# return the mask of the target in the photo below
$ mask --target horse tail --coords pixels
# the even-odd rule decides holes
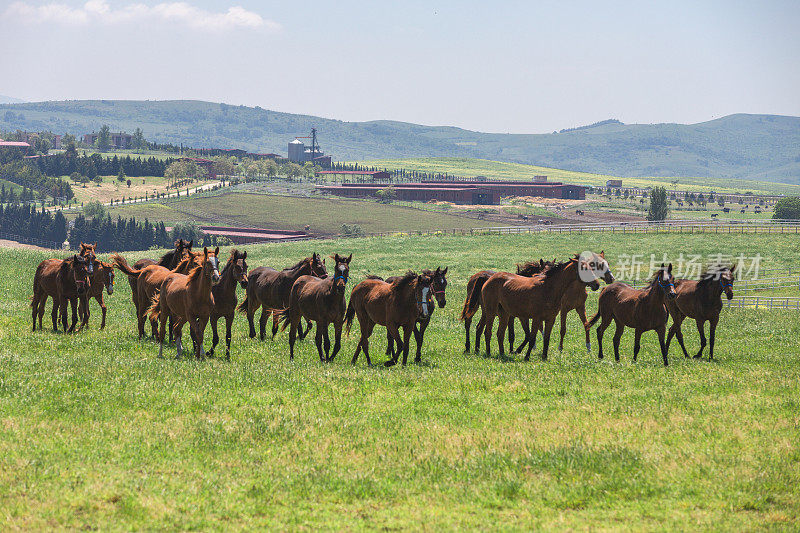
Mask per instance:
[[[477,311],[480,301],[481,289],[488,278],[479,277],[475,279],[474,283],[471,288],[468,285],[468,293],[463,306],[460,319],[464,320],[472,318]]]
[[[160,302],[160,292],[156,292],[153,296],[149,307],[146,312],[150,319],[154,320],[158,319],[161,311]]]
[[[599,309],[598,312],[588,321],[587,326],[587,327],[591,327],[592,326],[600,319],[601,315],[601,313]]]
[[[280,331],[284,332],[291,322],[290,315],[290,308],[286,308],[281,310],[274,310],[272,311],[275,317],[275,320],[279,323]]]
[[[355,314],[355,308],[353,304],[352,296],[351,294],[351,299],[348,305],[345,316],[345,333],[349,336]]]
[[[142,269],[135,269],[130,267],[124,257],[118,254],[113,254],[112,259],[113,263],[124,273],[130,277],[137,277],[141,273]]]
[[[236,310],[240,312],[241,313],[247,313],[249,305],[248,297],[246,296],[244,300],[236,307]]]

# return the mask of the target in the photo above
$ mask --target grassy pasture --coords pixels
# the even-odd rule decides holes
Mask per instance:
[[[119,214],[125,217],[135,216],[140,220],[146,217],[151,221],[162,220],[168,223],[191,219],[199,223],[214,223],[213,215],[221,215],[246,225],[275,229],[302,230],[307,223],[313,233],[326,235],[339,234],[343,223],[360,225],[364,232],[371,233],[420,231],[489,226],[488,222],[436,212],[416,210],[369,201],[333,198],[311,198],[242,193],[236,193],[182,200],[178,204],[193,211],[185,213],[170,206],[146,205],[120,206],[111,210],[112,216]],[[196,213],[209,214],[210,218],[201,218]]]
[[[535,175],[547,175],[549,180],[591,186],[605,186],[607,180],[616,177],[607,175],[573,171],[523,164],[494,161],[483,159],[455,158],[407,158],[405,159],[387,159],[363,161],[358,164],[382,168],[414,170],[428,172],[450,173],[455,175],[471,177],[481,175],[493,178],[524,180],[532,180]],[[711,190],[722,193],[743,193],[748,191],[757,194],[800,194],[800,186],[789,184],[727,178],[693,177],[622,177],[624,187],[642,187],[663,186],[671,190],[673,186],[673,182],[677,180],[677,189],[704,192]]]
[[[425,342],[424,364],[390,368],[349,365],[357,335],[350,336],[333,365],[319,365],[312,342],[300,342],[296,360],[289,364],[285,332],[275,341],[257,342],[246,338],[246,320],[236,317],[231,362],[158,359],[156,343],[136,340],[128,282],[118,273],[106,331],[98,331],[99,311],[93,303],[91,329],[77,335],[30,332],[29,302],[32,271],[46,253],[0,249],[6,302],[0,317],[0,527],[35,529],[72,528],[181,530],[278,528],[417,529],[796,529],[800,510],[800,442],[798,438],[800,326],[797,312],[725,310],[718,330],[717,361],[685,361],[673,344],[670,368],[662,368],[654,334],[645,334],[638,364],[631,363],[632,331],[623,335],[621,364],[586,355],[577,318],[571,315],[564,353],[553,352],[549,363],[463,354],[463,327],[457,319],[468,276],[484,267],[507,269],[526,258],[563,257],[587,248],[604,249],[613,266],[620,254],[762,253],[769,268],[797,266],[799,238],[789,235],[636,235],[584,234],[362,239],[248,246],[249,265],[285,266],[312,251],[353,253],[351,285],[370,273],[383,275],[440,264],[450,266],[447,308],[436,311]],[[383,361],[384,331],[377,327],[371,345],[374,360]],[[683,332],[690,350],[698,346],[698,336],[688,321]],[[588,312],[596,310],[597,294],[591,293]],[[131,259],[152,254],[125,254]]]

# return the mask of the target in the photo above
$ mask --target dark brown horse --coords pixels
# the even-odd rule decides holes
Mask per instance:
[[[432,290],[437,303],[440,308],[444,308],[446,304],[446,289],[447,283],[446,276],[448,268],[437,267],[436,271],[426,270],[421,271],[423,275],[427,275],[432,277]],[[435,308],[431,308],[430,313],[426,318],[419,318],[414,326],[413,332],[416,344],[416,349],[415,362],[419,363],[421,360],[421,352],[424,335],[430,321],[432,315]],[[393,337],[387,333],[387,344],[386,355],[396,359]],[[385,279],[386,282],[391,283],[401,278],[401,276],[393,276]]]
[[[666,343],[668,351],[672,336],[676,336],[685,356],[690,357],[684,345],[681,324],[687,317],[695,320],[701,343],[700,348],[694,358],[699,359],[707,342],[704,332],[704,325],[707,320],[710,324],[709,337],[709,360],[713,360],[716,328],[722,308],[721,295],[724,292],[728,300],[733,299],[734,266],[729,267],[715,267],[711,269],[698,281],[681,279],[675,280],[675,287],[676,297],[666,302],[667,309],[672,318],[673,323],[668,332]]]
[[[79,314],[81,317],[81,323],[80,328],[87,326],[90,317],[89,302],[92,298],[96,299],[101,308],[102,316],[100,330],[104,329],[106,321],[107,308],[105,304],[103,295],[104,289],[108,295],[113,295],[114,275],[114,265],[111,263],[106,263],[97,259],[95,265],[94,274],[90,276],[90,283],[87,292],[80,298],[79,307]]]
[[[352,360],[354,365],[362,349],[369,365],[371,365],[368,349],[370,336],[376,324],[384,326],[395,341],[397,351],[392,359],[386,362],[386,366],[396,365],[401,350],[403,354],[403,364],[406,365],[409,348],[409,341],[416,321],[420,318],[427,318],[433,308],[434,304],[431,286],[433,281],[431,276],[409,272],[401,278],[391,283],[376,279],[367,279],[358,284],[352,291],[345,318],[346,322],[346,330],[349,334],[354,316],[358,317],[360,328],[360,339]],[[403,337],[400,336],[400,329],[403,329]]]
[[[55,259],[44,260],[39,264],[35,273],[33,285],[33,297],[31,301],[33,331],[35,331],[38,316],[39,329],[42,329],[42,320],[48,296],[53,298],[52,322],[54,331],[59,331],[57,326],[60,310],[62,326],[65,333],[74,331],[77,320],[77,304],[78,298],[85,294],[88,289],[89,281],[88,269],[89,259],[77,254],[65,260]],[[67,327],[67,304],[68,300],[72,308],[72,325]]]
[[[615,359],[619,362],[619,344],[626,325],[635,329],[633,361],[636,361],[640,347],[641,334],[654,329],[658,336],[664,365],[668,366],[668,360],[665,333],[668,316],[665,306],[665,301],[675,298],[675,288],[671,262],[666,268],[663,263],[645,289],[635,289],[623,282],[615,282],[604,288],[599,297],[599,311],[589,322],[590,327],[602,319],[597,331],[599,349],[598,358],[603,359],[602,337],[605,330],[613,320],[616,326],[613,341]]]
[[[153,298],[151,305],[147,310],[148,316],[152,319],[159,321],[159,357],[163,357],[163,346],[167,318],[172,317],[174,322],[173,331],[176,340],[177,358],[181,357],[183,352],[181,339],[183,325],[189,323],[190,334],[195,346],[195,357],[201,359],[205,357],[203,346],[204,331],[214,307],[213,297],[211,292],[212,286],[220,281],[217,256],[219,248],[212,252],[204,248],[201,258],[201,265],[192,269],[188,275],[170,272],[162,282],[159,291]]]
[[[462,310],[461,319],[464,323],[465,331],[465,353],[470,352],[470,329],[473,317],[481,307],[480,293],[484,283],[497,271],[484,270],[472,275],[467,284],[467,295]],[[517,274],[529,277],[542,271],[554,263],[541,260],[527,262],[522,265],[517,264]],[[483,333],[485,325],[485,318],[483,312],[477,324],[475,335],[475,353],[480,352],[480,338]],[[515,336],[513,319],[508,326],[508,335],[509,343],[513,348]],[[527,320],[520,320],[527,339],[529,329]],[[524,342],[519,349],[524,345]]]
[[[203,253],[189,251],[184,253],[184,258],[173,270],[157,265],[150,265],[140,269],[134,269],[129,266],[124,258],[118,254],[112,255],[112,260],[117,267],[130,278],[136,278],[136,290],[137,302],[136,307],[139,338],[143,338],[145,334],[145,323],[147,316],[147,310],[153,297],[163,281],[170,273],[187,274],[194,268],[203,264]],[[151,320],[152,335],[157,337],[157,324],[155,320]]]
[[[97,246],[97,243],[92,244],[88,244],[81,242],[80,247],[79,255],[83,257],[87,260],[87,273],[90,275],[94,274],[94,269],[96,261],[96,256],[95,254]]]
[[[586,287],[574,283],[562,297],[559,314],[561,327],[560,332],[559,351],[563,351],[563,347],[566,330],[567,313],[574,309],[578,315],[584,327],[587,353],[591,353],[590,328],[586,315],[585,304],[587,297]],[[591,259],[590,266],[607,284],[614,283],[614,278],[602,251]],[[528,342],[532,342],[534,350],[536,345],[537,330],[530,332],[530,328],[526,321],[522,321],[523,329],[527,336],[514,352],[519,354]],[[520,266],[517,273],[521,273]]]
[[[148,266],[157,265],[172,270],[182,261],[186,253],[191,251],[193,244],[193,240],[187,241],[183,239],[177,239],[174,243],[175,249],[165,253],[158,261],[147,258],[138,259],[133,266],[134,269],[141,270]],[[128,280],[131,288],[131,294],[137,314],[139,317],[137,286],[137,277],[128,276]]]
[[[316,252],[312,255],[285,269],[278,271],[269,267],[259,267],[252,270],[249,275],[246,297],[237,309],[247,315],[249,326],[249,337],[254,338],[256,334],[254,322],[254,315],[259,308],[263,308],[259,319],[261,341],[265,339],[266,323],[275,310],[288,308],[291,289],[295,281],[302,275],[311,275],[321,278],[327,277],[324,261]],[[272,335],[274,339],[278,329],[278,319],[276,315],[273,319]],[[300,339],[304,338],[312,326],[309,322],[306,332],[300,331]]]
[[[513,317],[532,320],[533,330],[538,329],[540,323],[544,322],[543,335],[543,360],[547,359],[551,331],[564,294],[575,285],[588,285],[594,290],[599,289],[599,280],[589,266],[589,262],[579,255],[572,259],[555,265],[532,277],[527,277],[505,273],[497,273],[487,280],[481,291],[481,303],[486,319],[484,335],[488,355],[490,351],[491,330],[495,316],[499,317],[497,336],[500,355],[504,354],[504,339],[506,326]],[[530,342],[525,358],[529,360],[532,347]]]
[[[230,349],[232,325],[238,300],[236,293],[237,283],[246,289],[248,285],[248,267],[246,262],[247,252],[240,252],[234,248],[222,272],[220,281],[212,287],[214,306],[210,318],[210,323],[213,335],[212,346],[206,355],[213,357],[215,349],[219,341],[217,326],[218,320],[224,316],[226,325],[226,352],[225,359],[230,361]]]
[[[332,361],[340,349],[342,328],[346,313],[345,290],[349,277],[349,266],[353,255],[346,257],[336,254],[332,257],[335,262],[333,277],[322,278],[306,275],[299,277],[292,286],[288,307],[279,313],[283,324],[282,329],[290,326],[289,336],[290,360],[294,359],[294,344],[303,317],[310,322],[316,322],[315,344],[321,362]],[[333,323],[335,339],[332,353],[328,325]]]

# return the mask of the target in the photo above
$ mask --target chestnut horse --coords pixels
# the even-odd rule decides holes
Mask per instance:
[[[66,333],[74,331],[77,320],[77,299],[87,292],[89,283],[88,266],[90,260],[77,254],[65,260],[55,259],[44,260],[39,264],[35,273],[33,285],[33,297],[30,304],[32,311],[33,331],[35,331],[38,316],[39,329],[42,330],[42,318],[44,313],[46,301],[48,296],[53,298],[53,309],[51,314],[54,332],[59,330],[57,325],[60,311],[63,329]],[[71,327],[67,328],[67,301],[71,303],[73,317]]]
[[[416,321],[420,318],[427,318],[432,310],[434,305],[431,288],[432,276],[423,273],[419,275],[411,271],[392,283],[376,279],[367,279],[358,284],[352,291],[345,318],[347,331],[349,335],[354,316],[358,317],[360,328],[360,339],[352,360],[354,365],[362,349],[369,365],[371,365],[368,348],[370,336],[376,324],[384,326],[395,341],[397,350],[394,357],[385,363],[385,367],[396,365],[401,350],[403,354],[403,365],[407,362],[410,338]],[[402,339],[399,331],[402,327],[403,333]]]
[[[177,352],[176,359],[181,358],[183,350],[181,341],[183,325],[188,322],[192,339],[195,347],[195,357],[201,359],[205,357],[203,346],[204,331],[214,307],[212,292],[212,285],[218,283],[220,279],[217,256],[219,252],[218,246],[213,253],[204,247],[200,266],[193,268],[188,275],[170,271],[162,282],[158,293],[153,297],[151,305],[146,311],[151,319],[159,321],[159,357],[163,357],[163,344],[165,336],[165,328],[168,316],[174,320],[173,331],[176,341]]]
[[[246,290],[248,283],[248,267],[246,262],[247,252],[240,252],[236,249],[232,249],[227,263],[222,271],[220,281],[212,287],[214,306],[210,318],[210,323],[213,335],[212,346],[206,355],[213,357],[215,348],[219,341],[217,326],[219,318],[224,317],[226,324],[226,352],[225,359],[230,361],[230,350],[232,323],[234,318],[237,302],[236,288],[238,283]]]
[[[294,359],[294,344],[303,317],[310,322],[316,322],[315,344],[321,362],[332,361],[341,348],[341,334],[346,311],[345,290],[349,277],[349,266],[353,255],[346,257],[336,254],[330,257],[335,260],[334,277],[321,278],[308,275],[300,276],[292,286],[288,308],[279,312],[282,323],[282,330],[290,326],[289,336],[290,360]],[[335,340],[332,354],[328,327],[332,323],[334,327]]]
[[[599,311],[589,322],[590,327],[602,318],[597,331],[599,350],[598,358],[603,359],[602,337],[605,330],[613,320],[616,326],[613,341],[615,360],[619,362],[619,346],[622,334],[626,326],[634,328],[635,332],[633,360],[636,361],[640,347],[641,334],[654,329],[658,336],[664,365],[668,366],[668,358],[665,340],[665,333],[668,314],[664,303],[676,296],[671,262],[665,269],[663,262],[647,287],[643,289],[635,289],[623,282],[615,282],[604,288],[599,297]]]
[[[564,340],[566,332],[566,326],[567,314],[574,309],[578,315],[584,327],[587,353],[591,353],[590,328],[586,315],[585,306],[587,295],[585,286],[575,285],[562,296],[559,315],[561,328],[560,330],[559,351],[563,351]],[[614,278],[602,251],[592,259],[590,266],[598,273],[603,273],[603,279],[607,284],[614,283]],[[537,329],[529,333],[529,325],[524,320],[522,324],[527,336],[514,352],[519,354],[528,342],[532,342],[534,350],[536,345]],[[518,265],[518,274],[521,269]]]
[[[437,267],[436,271],[422,270],[422,274],[431,276],[433,280],[431,288],[439,308],[444,308],[446,304],[446,294],[445,294],[447,283],[446,276],[448,268]],[[413,332],[416,344],[416,349],[415,362],[419,363],[421,360],[421,350],[425,332],[435,308],[431,308],[430,313],[426,318],[419,318],[414,326]],[[386,355],[395,357],[393,338],[387,333],[387,344]],[[387,277],[385,281],[390,283],[401,278],[400,276]]]
[[[108,295],[113,295],[114,273],[114,264],[96,260],[94,274],[90,276],[90,283],[87,292],[80,298],[79,307],[79,313],[81,317],[81,322],[80,329],[88,325],[88,321],[90,316],[89,302],[92,298],[96,299],[101,308],[102,316],[100,330],[104,329],[106,321],[107,308],[104,302],[103,293],[104,289]]]
[[[667,351],[673,335],[677,338],[685,356],[690,357],[684,345],[681,324],[687,317],[695,320],[700,337],[701,346],[694,358],[699,359],[707,342],[704,332],[704,324],[707,320],[710,324],[709,337],[709,360],[713,360],[716,328],[722,308],[721,295],[724,292],[728,300],[733,299],[733,286],[735,265],[730,267],[713,267],[698,281],[681,279],[675,280],[675,287],[676,297],[666,302],[667,309],[672,318],[673,323],[669,330],[666,341]]]
[[[467,296],[463,305],[461,316],[465,329],[465,353],[470,352],[470,330],[472,319],[481,307],[480,293],[484,283],[497,271],[483,270],[470,277],[467,284]],[[539,262],[531,261],[521,265],[517,264],[517,274],[529,277],[542,271],[553,264],[540,259]],[[483,312],[476,327],[475,338],[475,352],[480,352],[480,338],[485,328],[485,318]],[[513,348],[515,335],[513,321],[509,321],[508,334],[509,344]],[[527,338],[528,328],[528,321],[521,320],[522,326]]]
[[[544,323],[542,360],[547,359],[551,331],[564,294],[576,285],[582,286],[587,285],[596,291],[599,287],[599,282],[588,261],[581,256],[577,256],[569,260],[555,265],[532,277],[526,277],[508,273],[497,273],[488,279],[481,290],[481,303],[486,319],[484,335],[488,355],[490,351],[491,330],[495,316],[499,317],[497,336],[500,355],[504,355],[504,342],[505,330],[509,321],[515,317],[531,320],[534,331],[538,329],[540,322]],[[532,347],[530,343],[524,360],[529,360]]]
[[[158,265],[150,265],[140,269],[134,269],[129,266],[124,258],[118,254],[112,255],[112,260],[117,267],[130,278],[136,278],[136,292],[137,302],[136,306],[139,338],[143,338],[145,334],[145,321],[147,317],[147,311],[154,295],[164,280],[170,273],[187,274],[194,268],[203,264],[203,253],[188,251],[174,269],[170,270]],[[155,320],[151,320],[152,337],[157,335],[157,324]]]
[[[177,239],[174,243],[175,249],[166,253],[157,261],[147,258],[138,259],[133,266],[134,269],[139,270],[143,269],[148,266],[157,265],[164,267],[170,270],[174,269],[182,260],[187,252],[191,251],[193,244],[193,240],[187,241],[183,239]],[[137,316],[139,316],[137,288],[137,277],[130,277],[129,275],[128,279],[131,289],[131,295],[137,312]]]
[[[301,275],[311,275],[321,278],[327,277],[324,261],[316,252],[309,257],[303,259],[294,265],[280,271],[267,267],[257,267],[250,272],[246,296],[243,302],[236,308],[240,311],[247,314],[249,325],[249,336],[253,339],[256,335],[254,323],[254,315],[259,308],[263,307],[259,321],[260,329],[260,341],[265,339],[266,323],[275,310],[288,308],[289,302],[289,294],[294,283]],[[278,332],[278,317],[274,315],[272,333],[273,339]],[[308,322],[308,327],[304,332],[300,329],[300,339],[303,339],[312,326]]]

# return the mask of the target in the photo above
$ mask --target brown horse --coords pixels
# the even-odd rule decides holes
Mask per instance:
[[[324,261],[316,252],[312,255],[285,269],[278,271],[268,267],[259,267],[252,270],[249,275],[249,280],[245,300],[237,307],[239,311],[247,314],[249,326],[249,336],[253,339],[256,335],[254,323],[254,316],[257,310],[263,307],[259,321],[260,329],[260,339],[265,340],[266,323],[275,310],[288,308],[289,302],[289,296],[294,283],[301,275],[311,275],[321,278],[327,277]],[[278,331],[278,317],[274,315],[272,333],[273,339]],[[308,328],[304,331],[300,330],[300,339],[303,339],[312,326],[308,322]]]
[[[182,261],[186,254],[191,251],[193,244],[193,240],[187,241],[183,239],[177,239],[174,243],[175,249],[166,253],[157,261],[152,259],[146,258],[139,259],[133,266],[134,269],[139,270],[143,269],[148,266],[157,265],[167,268],[168,270],[172,270]],[[128,276],[128,280],[131,288],[131,294],[137,313],[139,317],[137,286],[137,277]]]
[[[448,268],[437,267],[436,271],[426,270],[422,271],[423,275],[427,275],[432,277],[432,290],[437,303],[440,308],[444,308],[446,304],[446,294],[445,294],[447,283],[446,276]],[[430,314],[425,318],[419,318],[414,326],[413,332],[416,344],[416,349],[415,362],[419,363],[421,360],[421,350],[425,331],[427,328],[435,307],[430,309]],[[393,338],[387,333],[387,344],[386,355],[395,358],[394,343]],[[401,278],[401,276],[393,276],[385,279],[386,282],[391,283]]]
[[[722,308],[721,295],[724,292],[728,300],[733,299],[733,286],[735,265],[730,267],[715,267],[711,269],[698,281],[687,280],[683,279],[675,280],[675,287],[676,297],[666,302],[667,309],[673,320],[673,324],[670,328],[667,336],[666,343],[668,351],[672,336],[676,336],[685,356],[690,357],[684,345],[681,324],[687,317],[695,320],[700,337],[701,346],[694,358],[699,359],[707,342],[704,332],[704,324],[707,320],[710,324],[709,337],[709,360],[713,360],[716,328]]]
[[[80,298],[79,307],[79,314],[81,318],[80,330],[87,326],[90,315],[89,302],[92,298],[96,299],[101,308],[102,316],[100,330],[104,329],[106,321],[107,308],[104,302],[103,293],[104,289],[108,295],[113,295],[114,273],[114,264],[97,260],[95,266],[94,274],[90,276],[90,283],[87,292]]]
[[[342,328],[346,311],[345,290],[349,277],[349,266],[353,255],[346,257],[336,254],[331,256],[335,262],[333,277],[322,278],[306,275],[299,277],[292,286],[288,307],[279,313],[283,329],[290,325],[289,337],[290,361],[294,359],[294,346],[297,333],[301,326],[301,318],[305,317],[310,322],[316,322],[315,342],[319,357],[321,362],[332,361],[340,349]],[[330,350],[331,346],[327,326],[332,323],[334,327],[335,340],[332,354]]]
[[[465,331],[465,353],[470,352],[470,329],[473,317],[481,307],[480,293],[484,283],[497,271],[483,270],[470,277],[467,284],[467,296],[462,308],[461,319],[464,323]],[[539,262],[533,261],[527,262],[522,265],[517,264],[517,274],[529,277],[542,271],[553,264],[540,259]],[[485,317],[483,312],[476,327],[475,338],[475,353],[480,352],[480,339],[485,327]],[[513,319],[508,326],[508,335],[509,343],[513,348],[515,336]],[[528,336],[528,321],[521,320],[523,330]]]
[[[134,269],[129,266],[124,258],[118,254],[112,255],[112,260],[117,267],[130,278],[136,278],[136,289],[137,301],[136,306],[139,338],[143,338],[145,334],[145,323],[147,312],[153,297],[163,281],[170,273],[187,274],[194,268],[203,264],[203,252],[186,252],[183,259],[173,270],[157,265],[150,265],[140,269]],[[151,320],[152,337],[157,335],[157,324],[155,320]]]
[[[578,315],[584,327],[587,353],[591,353],[590,328],[586,315],[585,304],[587,297],[586,287],[574,283],[562,297],[559,314],[561,326],[560,330],[559,351],[563,351],[563,347],[566,330],[567,313],[574,309]],[[604,256],[604,252],[602,251],[591,260],[590,267],[598,273],[607,284],[614,283],[614,277]],[[522,321],[523,328],[526,334],[525,338],[514,352],[519,354],[527,343],[532,342],[534,350],[536,345],[537,330],[530,332],[529,325]],[[521,269],[518,265],[518,274]]]
[[[495,316],[499,317],[497,336],[500,354],[504,355],[504,342],[505,330],[510,319],[517,317],[531,320],[535,330],[539,328],[539,323],[544,322],[542,359],[546,361],[549,347],[550,334],[564,294],[575,285],[588,285],[594,290],[599,289],[599,282],[588,261],[581,256],[577,256],[572,259],[555,265],[530,278],[508,273],[497,273],[487,280],[481,291],[481,303],[486,319],[484,335],[488,355],[490,351],[491,330]],[[530,342],[525,358],[529,360],[532,347]]]
[[[234,248],[222,272],[220,281],[212,287],[214,306],[210,318],[210,322],[213,335],[212,346],[206,355],[213,357],[215,348],[219,341],[217,326],[219,318],[224,317],[226,324],[226,352],[225,359],[230,361],[231,330],[236,308],[238,302],[236,292],[237,283],[246,289],[248,285],[248,267],[246,262],[247,252],[240,252]]]
[[[600,295],[598,312],[589,322],[590,327],[602,319],[597,331],[599,350],[598,358],[603,359],[602,337],[605,330],[613,320],[616,326],[613,341],[615,359],[619,362],[619,346],[622,334],[626,326],[634,328],[635,332],[633,360],[636,361],[640,347],[641,334],[654,329],[658,336],[664,365],[668,366],[668,358],[665,340],[665,333],[668,316],[665,306],[665,301],[675,298],[676,293],[672,273],[672,264],[665,268],[663,263],[645,289],[635,289],[623,282],[615,282],[604,288]]]
[[[212,285],[218,283],[220,279],[217,256],[219,252],[218,246],[213,253],[204,247],[201,265],[192,269],[188,275],[170,272],[162,282],[159,291],[153,298],[151,305],[147,310],[148,316],[152,319],[159,321],[159,357],[163,357],[163,346],[167,318],[172,317],[174,321],[173,330],[176,341],[177,353],[176,358],[181,358],[183,350],[181,341],[183,325],[188,322],[192,339],[195,347],[195,357],[201,359],[205,357],[203,346],[204,331],[214,307],[212,292]]]
[[[79,255],[83,257],[87,260],[86,268],[89,275],[93,275],[96,261],[95,251],[97,247],[97,243],[92,244],[88,244],[81,242],[80,247]]]
[[[88,291],[89,280],[88,269],[89,259],[77,254],[65,260],[55,259],[44,260],[39,264],[35,273],[33,285],[33,297],[30,304],[32,311],[33,331],[35,331],[38,316],[39,329],[42,329],[42,320],[48,296],[53,298],[52,322],[54,331],[59,331],[57,326],[60,310],[63,329],[66,333],[74,331],[77,320],[77,299]],[[73,320],[71,326],[67,327],[67,301],[71,303]]]
[[[385,366],[392,366],[397,363],[400,352],[403,351],[403,365],[407,362],[410,337],[415,323],[420,318],[427,318],[434,306],[431,288],[432,276],[410,272],[392,283],[376,279],[367,279],[358,284],[352,291],[345,318],[346,322],[346,330],[349,334],[354,316],[358,317],[360,328],[360,339],[352,360],[354,365],[362,349],[369,365],[371,365],[368,349],[370,336],[376,324],[384,326],[396,342],[397,350],[394,357],[385,363]],[[399,337],[401,327],[403,331],[403,338]]]

